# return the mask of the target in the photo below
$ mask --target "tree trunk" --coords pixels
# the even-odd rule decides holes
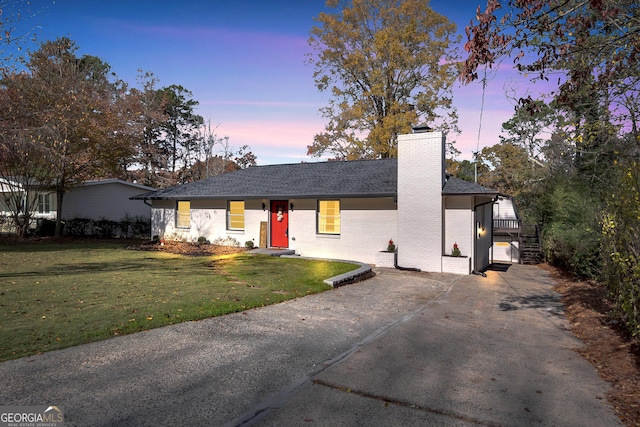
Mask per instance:
[[[63,198],[65,190],[64,189],[64,185],[60,184],[62,185],[57,186],[56,191],[56,198],[57,202],[56,211],[56,215],[55,230],[54,237],[58,238],[62,236],[62,222],[61,218]]]

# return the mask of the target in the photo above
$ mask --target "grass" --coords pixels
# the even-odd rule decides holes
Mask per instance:
[[[263,306],[330,289],[322,280],[355,269],[354,264],[242,254],[219,256],[189,257],[161,252],[125,250],[122,243],[49,243],[0,245],[0,361],[12,359],[186,321],[202,319]]]

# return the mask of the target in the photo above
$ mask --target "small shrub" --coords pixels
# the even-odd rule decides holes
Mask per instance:
[[[199,238],[198,236],[197,242],[200,244],[207,244],[209,243],[206,237],[202,236],[200,236]]]
[[[387,252],[394,253],[396,249],[396,247],[392,239],[390,239],[388,243],[387,250]]]
[[[216,238],[213,242],[214,245],[224,246],[239,247],[241,246],[240,242],[236,239],[232,237],[220,237]]]
[[[54,236],[55,232],[55,220],[45,219],[37,219],[37,226],[35,230],[35,235],[39,237],[50,236]]]
[[[461,252],[457,244],[458,243],[454,243],[453,248],[451,254],[451,256],[455,257],[459,257],[461,256]]]
[[[254,248],[254,242],[251,240],[249,240],[245,242],[245,248],[249,250],[250,250]]]

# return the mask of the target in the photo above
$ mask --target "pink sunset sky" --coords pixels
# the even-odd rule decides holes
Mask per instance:
[[[150,71],[159,79],[159,87],[175,84],[185,86],[199,103],[196,112],[216,126],[218,137],[228,136],[232,147],[250,146],[260,164],[293,163],[318,160],[306,155],[307,148],[326,123],[317,110],[327,104],[328,96],[317,91],[313,82],[313,66],[307,63],[311,50],[307,43],[310,28],[314,25],[313,17],[325,10],[324,0],[222,1],[183,0],[177,3],[154,0],[94,2],[79,0],[34,0],[30,8],[38,13],[29,23],[37,23],[39,40],[67,36],[79,46],[79,53],[100,56],[120,78],[134,85],[139,70]],[[516,89],[519,96],[531,89],[530,83],[513,72],[508,61],[486,86],[481,134],[478,142],[482,86],[479,82],[464,86],[456,84],[454,100],[458,110],[461,134],[449,136],[461,153],[458,160],[471,160],[474,150],[498,143],[501,125],[513,115],[513,102],[505,93]],[[482,2],[433,0],[430,6],[457,24],[459,33],[464,35],[464,28],[474,16],[476,7]]]

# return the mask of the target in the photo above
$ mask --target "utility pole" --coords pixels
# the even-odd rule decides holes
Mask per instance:
[[[474,151],[476,152],[473,152],[474,160],[474,182],[477,183],[478,181],[478,174],[477,161],[478,151]]]

